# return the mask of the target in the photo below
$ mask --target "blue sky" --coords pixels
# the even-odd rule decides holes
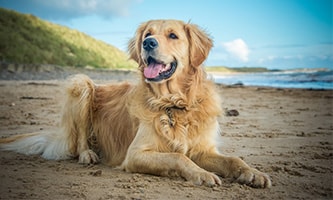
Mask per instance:
[[[206,66],[227,66],[231,67],[254,66],[261,66],[273,69],[308,68],[314,68],[323,67],[333,69],[333,49],[332,0],[204,0],[116,0],[0,0],[0,7],[9,8],[24,13],[30,13],[43,19],[81,31],[95,38],[115,46],[122,50],[126,50],[127,42],[133,35],[138,25],[143,22],[152,19],[177,19],[197,24],[208,32],[214,40],[214,46],[206,62]]]

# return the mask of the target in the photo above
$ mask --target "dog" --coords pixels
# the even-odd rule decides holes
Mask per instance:
[[[269,175],[250,167],[241,158],[224,156],[218,152],[216,143],[219,130],[218,118],[222,111],[220,98],[215,89],[214,83],[208,78],[202,65],[208,55],[213,43],[208,34],[196,25],[176,20],[151,20],[140,25],[128,46],[130,58],[137,62],[140,76],[138,84],[125,83],[101,85],[96,84],[88,77],[84,75],[76,75],[70,78],[66,91],[67,97],[62,115],[61,125],[61,131],[55,134],[46,134],[36,133],[19,135],[0,139],[0,147],[4,150],[14,151],[28,155],[38,154],[47,159],[55,160],[77,158],[79,163],[87,164],[101,161],[110,167],[119,166],[127,172],[144,173],[162,176],[180,176],[194,184],[210,186],[221,185],[221,177],[234,178],[237,182],[260,188],[272,187]]]

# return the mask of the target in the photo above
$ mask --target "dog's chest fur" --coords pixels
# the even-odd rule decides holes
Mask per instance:
[[[190,111],[183,108],[174,107],[170,107],[160,112],[159,116],[156,117],[154,121],[155,130],[162,138],[168,148],[167,151],[171,152],[175,152],[185,154],[192,148],[194,141],[191,139],[200,137],[201,132],[200,132],[199,128],[202,124],[206,123],[206,120],[201,120],[197,117],[197,113],[194,111]]]

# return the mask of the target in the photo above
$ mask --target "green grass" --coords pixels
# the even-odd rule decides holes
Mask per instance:
[[[38,64],[51,64],[63,66],[67,66],[84,67],[89,66],[99,68],[122,69],[128,69],[135,68],[136,64],[134,61],[130,61],[125,53],[113,46],[97,40],[78,31],[74,30],[42,20],[32,15],[25,14],[21,14],[17,12],[0,8],[0,61],[11,63]]]

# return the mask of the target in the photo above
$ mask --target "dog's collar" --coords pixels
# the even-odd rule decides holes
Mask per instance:
[[[172,106],[171,107],[167,107],[166,110],[176,109],[177,110],[186,110],[186,107],[182,107]]]
[[[169,119],[169,124],[172,128],[175,124],[175,122],[172,110],[171,109],[175,107],[167,107],[165,110],[165,112]]]
[[[165,108],[165,112],[169,119],[169,124],[172,128],[175,124],[174,116],[172,110],[172,109],[181,110],[185,110],[186,108],[184,107],[180,108],[182,107],[173,106],[171,107],[169,107]]]

